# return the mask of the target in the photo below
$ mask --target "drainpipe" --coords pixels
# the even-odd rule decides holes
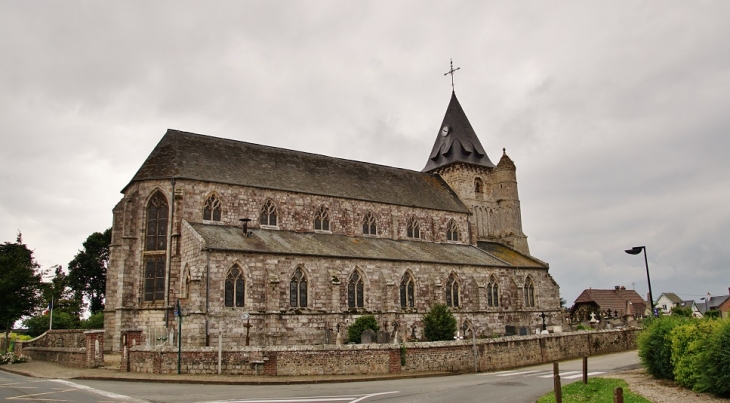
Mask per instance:
[[[174,219],[175,193],[175,179],[171,178],[171,189],[172,187],[170,202],[170,216],[168,222],[167,244],[166,263],[167,284],[165,302],[165,327],[169,327],[169,302],[171,278],[171,274],[170,272],[171,268],[172,238],[173,223]]]

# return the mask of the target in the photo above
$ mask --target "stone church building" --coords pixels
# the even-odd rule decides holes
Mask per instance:
[[[107,281],[105,324],[108,346],[119,350],[123,330],[178,328],[174,307],[179,300],[183,315],[183,345],[200,346],[216,344],[219,330],[226,346],[243,345],[248,329],[251,345],[334,344],[338,333],[346,341],[346,326],[359,316],[373,313],[382,327],[402,340],[423,338],[422,317],[434,302],[450,306],[460,326],[478,337],[509,333],[517,329],[533,331],[542,325],[541,313],[548,314],[547,324],[559,324],[559,287],[549,273],[547,264],[531,256],[522,226],[515,165],[504,151],[496,166],[487,155],[454,93],[422,172],[301,152],[169,129],[122,192],[122,200],[115,206]]]

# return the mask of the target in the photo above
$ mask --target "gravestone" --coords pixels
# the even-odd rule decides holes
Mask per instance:
[[[376,340],[376,333],[371,329],[365,329],[361,335],[361,344],[370,344],[375,342]]]
[[[528,328],[526,327],[520,327],[519,330],[519,335],[522,336],[528,335]]]
[[[506,326],[505,327],[505,336],[512,336],[516,334],[516,327],[514,326],[508,325]]]
[[[390,342],[390,334],[384,330],[380,330],[377,334],[377,343],[380,344],[386,344]]]

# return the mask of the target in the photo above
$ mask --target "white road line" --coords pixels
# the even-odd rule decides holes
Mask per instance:
[[[368,398],[380,395],[398,393],[400,391],[392,391],[388,392],[382,392],[365,395],[347,395],[325,396],[302,397],[280,398],[273,398],[269,399],[265,398],[242,400],[235,399],[215,401],[208,401],[204,403],[289,403],[312,402],[325,402],[344,401],[352,403],[358,403],[363,401]]]
[[[525,371],[515,372],[503,373],[495,376],[503,377],[508,376],[512,376],[529,374],[537,372],[539,372],[535,370],[531,370],[533,371]]]
[[[565,377],[565,379],[575,379],[581,377],[582,377],[582,373],[578,374],[580,375],[576,375]],[[590,372],[586,375],[590,376],[602,374],[606,373],[604,372]]]
[[[59,383],[82,390],[95,393],[109,398],[134,402],[141,403],[146,403],[146,401],[134,398],[128,396],[100,390],[84,385],[78,384],[66,380],[54,379],[50,381]]]
[[[566,375],[570,375],[578,373],[580,373],[580,371],[568,371],[564,372],[560,372],[559,375],[560,377],[564,377]],[[548,374],[550,375],[542,375],[538,377],[540,378],[549,378],[555,376],[552,374]],[[581,375],[582,377],[582,372]],[[571,378],[566,378],[569,379]]]

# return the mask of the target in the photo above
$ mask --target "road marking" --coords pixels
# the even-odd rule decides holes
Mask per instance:
[[[558,376],[563,377],[567,375],[571,375],[573,374],[580,373],[580,371],[568,371],[564,372],[560,372]],[[550,375],[542,375],[538,377],[540,378],[549,378],[555,376],[552,374],[548,374]],[[572,378],[567,378],[566,376],[566,379],[570,379]]]
[[[580,374],[571,376],[565,377],[565,379],[575,379],[583,376],[581,372]],[[597,375],[602,374],[604,374],[606,372],[590,372],[586,375],[589,376]]]
[[[391,391],[387,392],[382,392],[364,395],[344,395],[324,396],[302,397],[280,398],[265,398],[242,400],[235,399],[215,401],[208,401],[204,403],[289,403],[312,402],[323,402],[344,401],[352,403],[358,403],[363,401],[368,398],[381,395],[399,393],[399,391]]]
[[[95,393],[109,398],[120,400],[124,400],[141,403],[145,403],[146,401],[130,397],[130,396],[123,395],[96,389],[88,386],[64,380],[55,379],[50,381],[59,383],[82,390],[89,392]]]
[[[512,372],[502,373],[495,376],[503,377],[508,376],[513,376],[529,374],[537,372],[539,372],[535,370],[530,370],[532,371],[528,371]]]
[[[35,398],[35,396],[39,396],[58,393],[62,393],[70,391],[77,390],[72,388],[73,389],[68,389],[60,391],[46,392],[10,397],[6,398],[6,400],[32,400],[53,401],[64,402],[68,400],[51,399]]]

